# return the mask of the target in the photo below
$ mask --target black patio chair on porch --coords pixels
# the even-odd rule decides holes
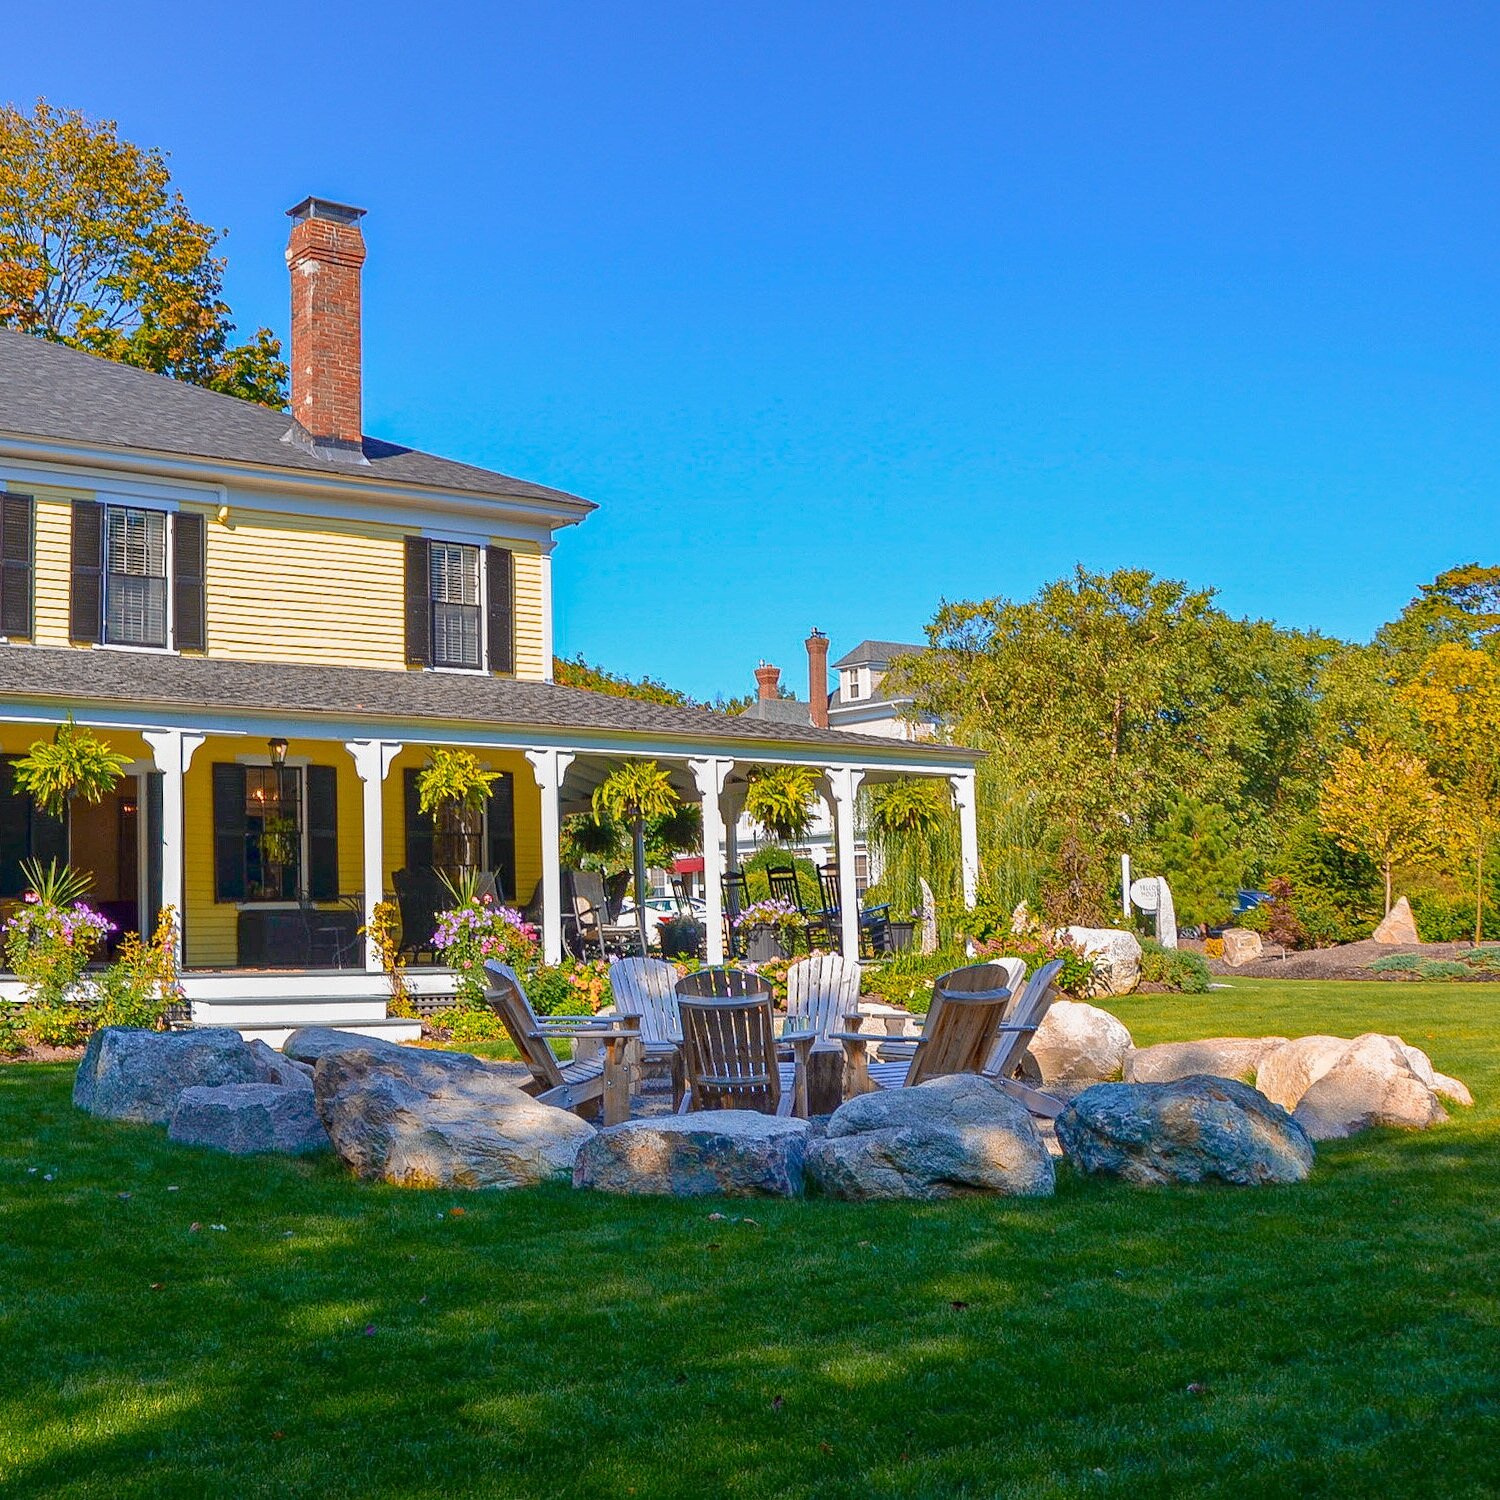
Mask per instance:
[[[743,955],[744,943],[739,934],[741,913],[751,904],[746,874],[742,871],[727,870],[722,876],[721,884],[723,911],[727,939],[726,948],[733,957]]]
[[[396,870],[392,877],[401,920],[401,953],[412,955],[413,961],[425,953],[436,962],[437,950],[433,941],[439,914],[450,903],[440,878],[432,867],[425,866]]]
[[[861,956],[871,957],[891,951],[889,904],[860,908],[858,930]],[[824,900],[824,909],[819,918],[827,933],[831,945],[838,946],[842,939],[842,896],[838,866],[830,862],[820,868],[819,878]]]

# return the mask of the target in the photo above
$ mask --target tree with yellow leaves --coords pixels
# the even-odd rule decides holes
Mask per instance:
[[[1475,872],[1475,943],[1482,941],[1484,857],[1500,831],[1500,668],[1488,652],[1454,643],[1442,644],[1428,656],[1415,680],[1402,693],[1422,722],[1432,746],[1433,768],[1445,798],[1450,839],[1461,849]]]
[[[235,330],[221,295],[225,262],[212,254],[220,233],[192,219],[171,180],[164,153],[120,139],[114,121],[91,121],[78,111],[56,110],[40,99],[31,112],[0,104],[0,325],[276,408],[285,407],[287,370],[276,338],[263,327],[246,343],[231,343]]]
[[[1389,913],[1392,903],[1392,873],[1394,866],[1425,863],[1438,849],[1442,826],[1442,802],[1421,758],[1389,742],[1363,736],[1355,745],[1343,747],[1334,758],[1320,792],[1319,819],[1322,830],[1344,849],[1365,855],[1377,863],[1383,876],[1385,911]]]

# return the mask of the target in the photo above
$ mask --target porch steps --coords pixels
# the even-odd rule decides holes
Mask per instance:
[[[388,989],[384,975],[362,971],[225,970],[184,972],[180,978],[195,1026],[233,1027],[247,1040],[259,1038],[278,1050],[293,1031],[306,1026],[326,1027],[393,1041],[415,1040],[421,1033],[420,1021],[387,1016]],[[422,973],[410,987],[426,998],[453,993],[453,976],[447,971],[433,969]]]

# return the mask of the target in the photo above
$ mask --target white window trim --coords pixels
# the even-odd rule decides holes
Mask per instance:
[[[175,613],[175,538],[177,502],[150,503],[107,496],[97,496],[98,501],[105,507],[102,550],[100,639],[95,645],[102,649],[160,655],[176,655],[181,654],[175,643],[176,628]],[[164,534],[164,568],[166,645],[159,646],[105,640],[108,627],[109,605],[108,529],[110,508],[162,513],[165,517]]]
[[[475,667],[429,664],[422,670],[464,676],[488,675],[490,670],[489,662],[488,599],[488,547],[495,544],[488,539],[476,542],[472,536],[458,535],[431,531],[423,533],[424,539],[431,543],[470,546],[477,550],[479,665]],[[428,582],[429,650],[431,655],[431,621],[433,601],[431,595],[431,575],[429,562]]]

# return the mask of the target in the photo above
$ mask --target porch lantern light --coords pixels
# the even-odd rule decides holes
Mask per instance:
[[[273,765],[279,768],[285,765],[288,749],[288,741],[281,737],[274,737],[268,740],[268,747],[271,759]]]

